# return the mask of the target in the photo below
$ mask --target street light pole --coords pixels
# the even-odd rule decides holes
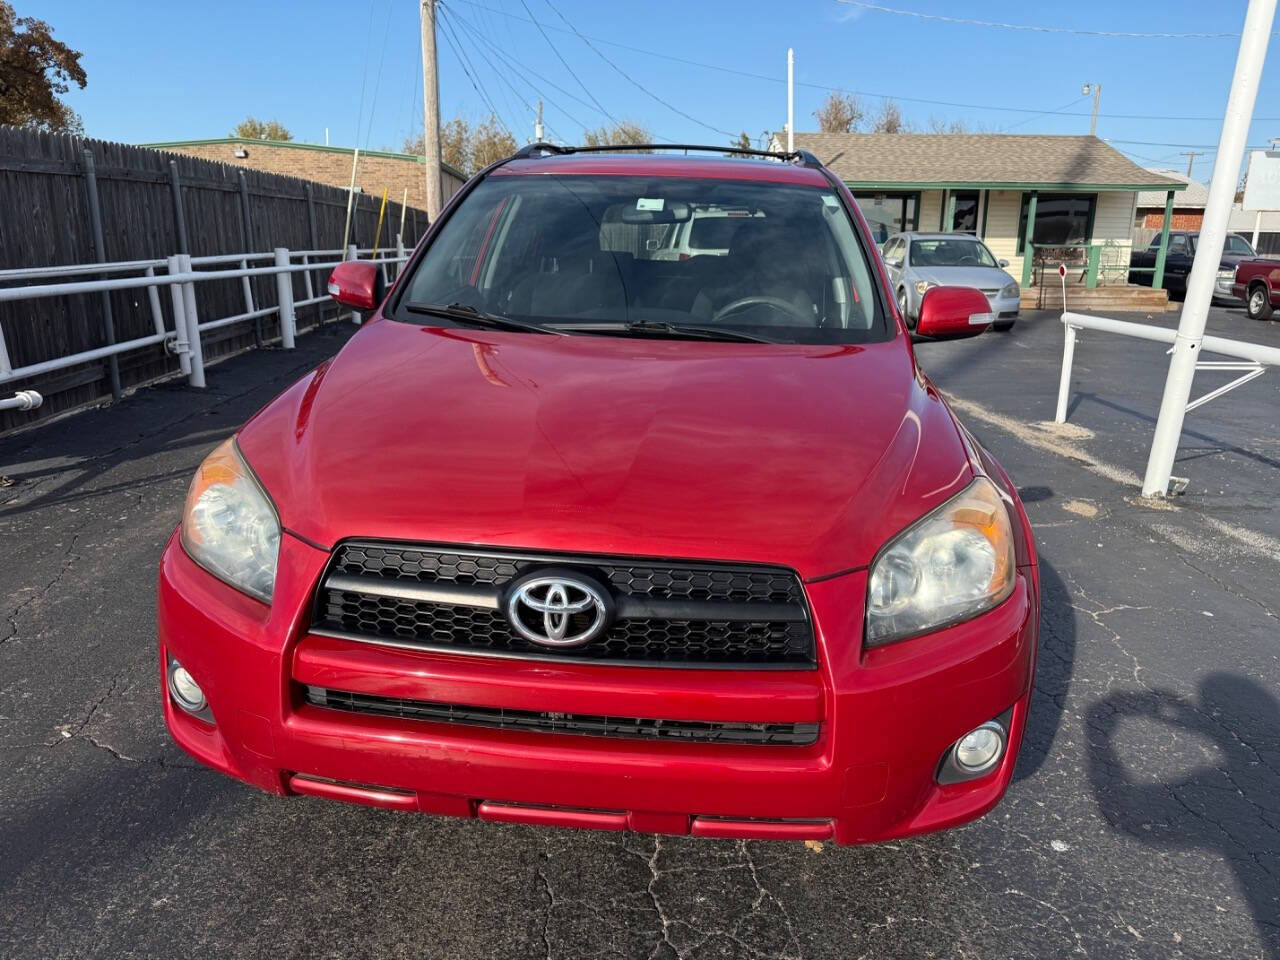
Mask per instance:
[[[424,143],[427,210],[429,221],[434,222],[439,215],[442,206],[441,183],[441,163],[439,133],[440,128],[437,61],[436,56],[436,0],[421,0],[420,9],[421,41],[424,93]]]
[[[1192,268],[1186,283],[1186,292],[1142,490],[1143,496],[1166,496],[1206,324],[1215,279],[1225,242],[1227,224],[1243,156],[1278,0],[1250,0],[1241,36],[1241,40]]]
[[[794,50],[789,47],[787,57],[787,152],[794,152]]]
[[[1082,87],[1082,95],[1088,96],[1092,89],[1093,95],[1093,101],[1090,131],[1090,136],[1096,136],[1096,129],[1101,90],[1101,83],[1085,83]]]

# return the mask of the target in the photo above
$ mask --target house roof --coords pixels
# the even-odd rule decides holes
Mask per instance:
[[[1142,168],[1097,137],[994,134],[852,134],[796,132],[795,148],[809,150],[852,187],[929,188],[952,187],[1075,190],[1184,189],[1185,184]]]
[[[1178,209],[1195,208],[1204,208],[1207,201],[1208,186],[1173,170],[1165,169],[1147,168],[1151,172],[1170,179],[1175,179],[1185,184],[1185,190],[1176,198],[1175,205]],[[1146,191],[1140,192],[1137,199],[1137,208],[1157,207],[1164,210],[1167,188],[1163,190]]]
[[[221,145],[266,146],[338,153],[352,154],[356,148],[307,143],[296,141],[283,141],[260,138],[229,137],[145,143],[138,146],[163,150],[172,148],[208,145]],[[424,155],[372,150],[361,150],[361,155],[394,159],[425,164]],[[441,166],[444,171],[464,182],[468,179],[465,174],[448,164],[442,162]]]

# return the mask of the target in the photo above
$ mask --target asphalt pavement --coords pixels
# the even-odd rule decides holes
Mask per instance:
[[[1167,361],[1158,345],[1086,333],[1078,350],[1070,425],[1051,427],[1063,333],[1055,316],[1027,315],[1011,333],[918,348],[922,365],[1021,487],[1042,553],[1045,607],[1035,701],[1015,781],[1001,806],[981,821],[947,833],[871,847],[662,838],[481,823],[264,795],[200,767],[169,742],[160,714],[154,619],[156,559],[178,516],[188,478],[204,454],[303,371],[339,348],[350,327],[302,336],[296,352],[254,351],[213,367],[203,394],[174,382],[0,442],[0,957],[174,957],[618,958],[1211,957],[1280,957],[1280,515],[1280,379],[1273,373],[1191,414],[1176,472],[1190,480],[1186,495],[1155,507],[1136,498]],[[1280,344],[1280,324],[1250,324],[1239,311],[1215,310],[1210,332]],[[1226,379],[1202,374],[1198,388]]]

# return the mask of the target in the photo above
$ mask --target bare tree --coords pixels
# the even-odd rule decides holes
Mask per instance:
[[[748,150],[752,149],[752,141],[749,135],[743,130],[730,144],[733,148],[741,150]]]
[[[653,143],[653,134],[649,129],[640,123],[625,120],[614,124],[584,131],[583,140],[584,145],[593,147],[624,144],[628,145]]]
[[[975,128],[969,122],[961,120],[948,120],[930,115],[927,126],[927,132],[937,134],[958,134],[982,132],[979,128]]]
[[[250,116],[238,124],[230,133],[231,137],[250,139],[261,139],[279,141],[289,141],[293,139],[291,132],[275,119],[266,121]]]
[[[826,133],[846,133],[857,132],[866,113],[861,101],[856,95],[838,90],[830,93],[822,106],[812,114],[818,122],[820,131]]]
[[[895,134],[912,132],[912,125],[904,119],[900,108],[893,99],[885,98],[881,102],[877,113],[872,122],[872,132]]]
[[[12,5],[0,0],[0,124],[35,127],[50,131],[80,133],[84,130],[81,118],[58,97],[68,91],[72,82],[83,90],[87,81],[85,72],[80,64],[81,53],[54,39],[52,29],[46,22],[28,17],[18,17]]]

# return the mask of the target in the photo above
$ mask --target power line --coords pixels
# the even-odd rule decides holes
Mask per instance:
[[[479,71],[470,54],[479,54],[491,68],[492,66],[483,52],[472,43],[469,51],[451,18],[447,14],[447,7],[443,4],[439,4],[437,8],[442,24],[451,31],[453,37],[459,49],[467,53],[469,62],[479,75]],[[510,115],[517,117],[523,122],[524,116],[518,107],[514,105],[506,90],[499,88],[504,105],[508,110]],[[521,128],[525,125],[521,122],[516,125]],[[499,79],[506,79],[499,75]]]
[[[580,33],[573,25],[549,0],[545,0],[548,6],[586,45],[619,74],[648,96],[672,111],[700,126],[727,137],[734,137],[736,134],[713,126],[687,113],[655,94],[624,71],[592,44],[590,40]]]
[[[459,48],[452,37],[452,31],[448,23],[444,23],[446,29],[443,34],[455,54],[461,67],[479,96],[489,108],[493,116],[502,127],[506,133],[514,139],[514,135],[501,116],[487,93],[469,68],[469,62]]]
[[[534,108],[515,87],[506,76],[475,41],[476,34],[474,32],[470,38],[476,51],[492,69],[494,73],[512,92],[531,114],[534,113]],[[448,18],[469,33],[478,29],[468,23],[465,19],[450,13]],[[546,126],[557,139],[565,139],[547,122]],[[538,91],[530,85],[536,95]],[[445,8],[441,7],[442,14]],[[478,34],[481,38],[484,34]]]
[[[565,68],[583,90],[595,104],[598,109],[615,124],[620,122],[606,109],[572,69],[543,29],[541,24],[535,19],[525,0],[520,0],[521,4],[529,15],[530,22],[534,23],[540,33]]]
[[[1240,39],[1239,33],[1191,33],[1102,31],[1066,27],[1020,24],[961,18],[901,9],[885,6],[865,0],[835,0],[839,3],[877,12],[957,25],[996,28],[1015,31],[1073,35],[1108,38],[1149,39],[1190,39],[1201,40]]]
[[[795,86],[831,92],[846,92],[865,97],[891,99],[903,102],[988,111],[1080,117],[1091,117],[1090,111],[1044,110],[1038,107],[1023,108],[999,105],[966,103],[905,96],[898,94],[851,90],[846,87],[798,80]],[[668,61],[784,86],[785,78],[690,59],[593,36],[578,34],[585,40]],[[1222,117],[1099,113],[1099,119],[1208,122],[1220,122]],[[450,0],[451,3],[462,3],[510,19],[533,24],[555,32],[568,33],[572,31],[488,6],[476,0]],[[1280,117],[1254,117],[1253,122],[1280,122]]]
[[[387,14],[378,68],[368,124],[366,130],[364,147],[367,151],[371,136],[372,128],[377,108],[381,77],[385,60],[385,56],[389,35],[389,31],[394,4],[389,4]]]
[[[585,131],[588,127],[536,87],[524,74],[531,75],[590,109],[596,109],[589,104],[538,73],[510,55],[491,41],[474,25],[454,12],[450,14],[455,21],[471,32],[473,36],[490,49],[511,68],[513,73],[522,79],[537,95],[563,114],[576,125]]]
[[[1004,133],[1030,122],[1043,116],[1053,113],[1059,113],[1067,107],[1072,106],[1089,96],[1087,94],[1073,100],[1054,110],[1047,111],[1027,117],[1003,128],[1000,132]]]

